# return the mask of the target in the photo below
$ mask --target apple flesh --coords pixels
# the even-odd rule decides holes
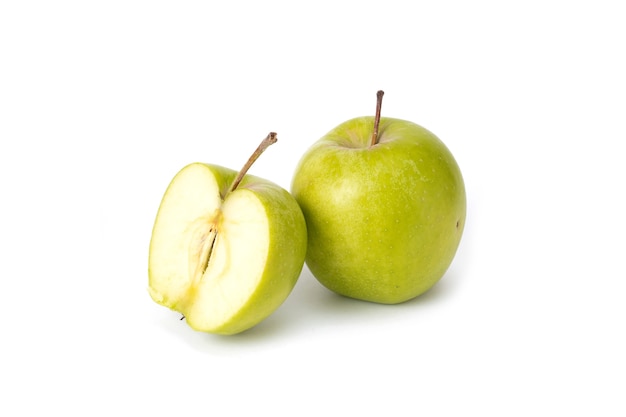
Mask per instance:
[[[194,163],[183,168],[172,180],[163,198],[154,224],[149,253],[149,292],[154,301],[184,315],[188,324],[196,330],[222,334],[235,334],[251,328],[266,318],[280,306],[294,287],[303,266],[306,248],[306,226],[298,205],[288,192],[272,182],[249,175],[245,176],[234,191],[228,190],[237,175],[235,171],[215,165]]]
[[[304,214],[308,230],[308,246],[306,262],[313,275],[326,287],[340,294],[358,299],[389,304],[399,303],[414,298],[431,288],[444,274],[453,260],[463,232],[466,213],[466,199],[463,178],[455,159],[444,143],[428,130],[412,122],[391,118],[380,118],[377,143],[371,144],[375,117],[359,117],[341,124],[319,140],[301,158],[293,178],[291,189]]]

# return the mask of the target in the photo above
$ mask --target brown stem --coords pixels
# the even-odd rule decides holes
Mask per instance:
[[[380,116],[382,104],[382,99],[385,91],[379,90],[377,93],[377,101],[375,118],[374,123],[374,129],[371,140],[370,146],[373,146],[377,144],[379,139],[378,134],[379,130]]]
[[[264,140],[262,141],[254,152],[250,157],[244,166],[239,172],[229,189],[228,193],[234,191],[242,180],[249,169],[258,158],[270,145],[274,144],[277,140],[275,132],[270,132]]]

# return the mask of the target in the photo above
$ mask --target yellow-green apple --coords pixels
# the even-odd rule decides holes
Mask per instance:
[[[412,122],[391,118],[380,118],[383,91],[379,91],[375,116],[355,118],[342,123],[313,144],[301,158],[292,180],[291,191],[302,209],[308,229],[307,265],[314,276],[327,288],[348,297],[387,304],[399,303],[413,298],[427,291],[442,277],[454,258],[463,232],[466,214],[466,199],[464,182],[458,165],[448,148],[433,133]]]
[[[304,263],[306,247],[306,225],[300,208],[289,192],[272,182],[246,174],[248,169],[264,149],[276,141],[276,133],[271,133],[259,146],[241,171],[237,172],[220,166],[202,163],[192,163],[183,168],[172,180],[164,195],[155,220],[149,250],[149,292],[154,301],[184,315],[188,324],[196,330],[222,334],[235,334],[255,326],[277,309],[291,292],[299,276]]]

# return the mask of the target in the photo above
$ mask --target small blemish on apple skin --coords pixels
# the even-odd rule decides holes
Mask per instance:
[[[456,228],[458,229],[460,225],[460,220],[457,220],[456,224]]]

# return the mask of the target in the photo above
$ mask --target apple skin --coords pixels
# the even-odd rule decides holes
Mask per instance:
[[[352,298],[386,304],[395,304],[409,300],[429,290],[444,274],[453,260],[462,236],[466,214],[466,199],[464,183],[459,167],[450,151],[433,133],[412,122],[384,117],[380,119],[378,144],[370,147],[375,117],[360,117],[342,123],[316,142],[305,152],[296,168],[290,190],[301,207],[308,228],[307,266],[320,283],[334,292]]]
[[[193,163],[185,167],[174,177],[165,193],[157,214],[150,243],[149,268],[149,293],[155,302],[183,314],[189,326],[198,331],[227,335],[240,333],[256,325],[272,314],[286,299],[297,282],[304,263],[307,242],[305,222],[299,206],[287,190],[267,180],[251,175],[246,175],[236,190],[228,194],[228,189],[237,173],[231,169],[204,163]],[[178,194],[193,199],[192,195],[215,193],[213,197],[217,202],[221,199],[222,218],[228,215],[225,208],[228,204],[239,204],[244,211],[250,204],[264,211],[262,224],[267,225],[263,232],[263,245],[246,249],[262,259],[262,267],[255,271],[255,277],[244,277],[248,288],[244,288],[241,266],[252,261],[241,255],[241,246],[255,239],[255,235],[238,237],[240,244],[229,247],[216,243],[215,256],[223,258],[221,271],[210,276],[212,280],[225,282],[224,288],[230,288],[231,300],[224,300],[221,291],[206,288],[214,283],[195,285],[189,281],[186,267],[187,249],[176,241],[178,235],[182,235],[195,218],[206,214],[171,196],[175,191],[170,192],[190,171],[199,172],[209,178],[209,187],[195,189],[195,183],[190,189]],[[163,232],[167,218],[163,213],[174,209],[186,212],[182,217],[187,222]],[[222,304],[235,304],[226,308],[214,307]],[[238,275],[232,270],[239,270]]]

